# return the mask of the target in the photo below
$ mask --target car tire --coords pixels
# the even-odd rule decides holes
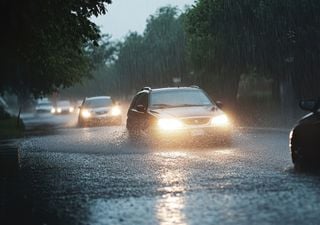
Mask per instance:
[[[299,152],[301,151],[301,147],[297,140],[293,140],[291,144],[291,158],[294,165],[295,169],[300,170],[304,168],[305,167],[305,163],[302,156]]]
[[[78,120],[77,126],[80,128],[86,127],[85,126],[85,125],[83,121],[82,120]]]
[[[140,133],[131,129],[127,129],[129,138],[133,140],[136,139],[138,139],[140,135],[138,134]]]

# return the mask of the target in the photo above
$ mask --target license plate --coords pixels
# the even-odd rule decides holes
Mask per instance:
[[[195,129],[197,130],[192,130],[191,132],[191,136],[201,136],[205,134],[204,130],[200,129]]]

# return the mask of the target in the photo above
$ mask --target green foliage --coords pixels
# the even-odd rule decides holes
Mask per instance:
[[[76,84],[71,87],[61,91],[61,97],[81,99],[87,96],[104,95],[110,95],[110,90],[114,93],[116,89],[117,85],[117,77],[114,76],[115,73],[112,72],[113,65],[115,60],[115,54],[117,50],[117,46],[110,40],[110,36],[106,35],[103,35],[97,46],[90,43],[85,46],[85,53],[91,62],[94,67],[91,72],[92,76],[83,78],[81,82]]]
[[[320,2],[316,0],[247,0],[243,1],[225,0],[199,0],[195,6],[187,13],[186,29],[189,37],[188,46],[192,66],[202,83],[212,87],[218,91],[226,90],[225,83],[231,83],[230,89],[236,90],[240,74],[254,71],[261,75],[271,76],[275,80],[274,84],[291,84],[296,97],[314,97],[320,95],[319,87],[320,81],[319,75],[320,59],[320,47],[318,41],[320,37],[320,16],[319,12]],[[214,83],[220,84],[216,88]]]
[[[95,24],[88,19],[92,16],[106,13],[105,3],[111,3],[111,0],[94,0],[90,1],[82,0],[70,0],[66,1],[58,0],[35,0],[31,1],[5,0],[0,3],[3,10],[1,17],[2,32],[0,44],[1,52],[0,58],[1,64],[1,76],[0,93],[6,89],[15,93],[19,96],[24,96],[31,92],[35,96],[48,93],[57,88],[70,86],[79,81],[84,77],[88,76],[93,66],[87,54],[83,49],[84,44],[90,42],[96,45],[99,38],[99,31]]]
[[[150,16],[147,22],[147,26],[143,35],[133,33],[129,33],[124,42],[119,45],[119,54],[114,66],[115,72],[119,78],[119,82],[120,88],[130,94],[143,86],[163,86],[172,84],[172,77],[179,77],[183,78],[187,73],[186,58],[186,50],[185,46],[186,40],[185,34],[183,26],[184,15],[178,15],[178,12],[176,8],[168,7],[164,7],[159,9],[155,15]]]
[[[10,117],[12,118],[2,119],[0,119],[0,140],[3,139],[5,139],[18,138],[23,136],[23,134],[25,127],[22,120],[20,118],[19,121],[19,127],[17,124],[18,118],[14,117]]]

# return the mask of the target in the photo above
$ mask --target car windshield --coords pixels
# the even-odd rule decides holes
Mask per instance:
[[[153,108],[177,107],[198,106],[209,106],[213,104],[207,96],[200,90],[171,90],[167,91],[151,92],[150,105],[150,107]]]
[[[70,102],[68,101],[61,101],[56,104],[59,106],[70,106]]]
[[[108,98],[102,98],[98,99],[90,99],[85,101],[84,106],[86,107],[93,108],[106,107],[112,105],[112,100]]]
[[[53,105],[50,103],[40,103],[36,106],[38,106],[44,107],[51,106]]]

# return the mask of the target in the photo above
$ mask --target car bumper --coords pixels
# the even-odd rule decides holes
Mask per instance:
[[[175,130],[169,131],[154,129],[152,132],[152,138],[154,138],[160,141],[169,142],[177,142],[181,143],[186,142],[192,141],[190,142],[205,141],[211,141],[216,142],[223,141],[230,138],[232,133],[233,128],[231,126],[227,126],[225,127],[195,127]]]
[[[121,122],[122,118],[121,116],[93,116],[95,117],[86,118],[82,118],[81,121],[82,123],[87,124],[97,124],[95,125],[104,124],[112,124]]]

